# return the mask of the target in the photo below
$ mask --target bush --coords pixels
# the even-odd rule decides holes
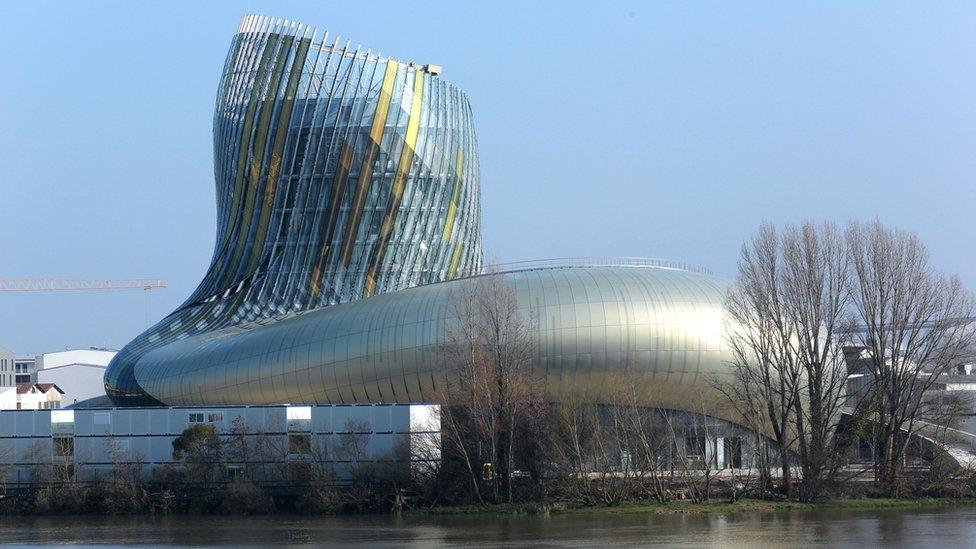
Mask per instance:
[[[234,482],[226,487],[222,493],[220,509],[223,513],[245,515],[268,513],[272,511],[274,506],[271,498],[257,486],[249,482]]]

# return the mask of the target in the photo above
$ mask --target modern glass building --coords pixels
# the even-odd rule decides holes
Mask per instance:
[[[210,268],[199,286],[181,307],[126,346],[111,363],[105,377],[107,393],[119,405],[186,405],[400,403],[430,401],[440,378],[451,368],[443,352],[448,327],[457,314],[452,304],[468,279],[499,275],[514,290],[519,308],[531,316],[538,346],[534,366],[544,374],[551,397],[582,388],[597,401],[608,397],[610,373],[637,374],[661,389],[647,404],[676,409],[697,410],[713,376],[725,374],[726,353],[721,322],[725,281],[684,266],[643,261],[592,261],[524,264],[501,274],[481,275],[478,155],[471,110],[464,93],[439,77],[439,68],[400,61],[351,47],[301,24],[248,15],[232,41],[218,92],[213,128],[218,219],[216,245]]]

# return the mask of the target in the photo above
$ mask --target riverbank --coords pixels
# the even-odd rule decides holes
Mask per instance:
[[[856,498],[833,500],[813,503],[744,499],[736,502],[714,501],[702,503],[680,502],[658,503],[629,503],[612,506],[568,506],[560,504],[548,505],[535,504],[470,506],[447,506],[405,511],[404,515],[429,516],[493,515],[574,515],[681,514],[699,514],[757,512],[775,512],[799,510],[872,510],[902,508],[963,507],[976,507],[976,498]]]

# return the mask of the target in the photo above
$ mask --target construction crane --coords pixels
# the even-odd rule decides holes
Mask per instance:
[[[128,279],[124,280],[102,279],[72,279],[50,278],[8,278],[0,277],[0,294],[7,293],[36,293],[59,292],[75,292],[73,293],[142,289],[145,293],[145,322],[148,326],[150,314],[150,294],[152,290],[166,288],[165,283],[160,279]]]
[[[70,279],[48,278],[6,278],[0,277],[0,292],[78,292],[112,290],[120,290],[141,289],[148,291],[167,287],[161,279],[138,279],[122,280],[100,279]]]

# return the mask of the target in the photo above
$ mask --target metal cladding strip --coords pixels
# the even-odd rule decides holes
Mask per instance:
[[[359,109],[349,108],[340,139],[339,132],[334,132],[330,146],[334,150],[337,143],[347,143],[353,151],[350,170],[358,164],[362,170],[362,155],[357,159],[357,151],[365,151],[369,146],[369,134],[362,131],[363,127],[372,125],[375,114],[375,106],[371,111],[368,107],[368,100],[363,100]],[[335,225],[329,244],[330,249],[327,266],[323,276],[329,275],[328,284],[329,294],[319,303],[326,305],[345,300],[346,296],[338,288],[341,284],[341,277],[346,273],[337,268],[339,262],[331,242],[337,238],[341,241],[345,235],[341,231],[342,223],[351,215],[349,203],[353,200],[349,192],[348,175],[345,186],[337,192],[342,192],[342,201],[338,204],[339,209],[332,221]],[[359,76],[354,86],[345,88],[343,97],[355,102],[356,97],[369,98],[373,89],[381,90],[387,67],[386,63],[378,60],[373,65],[368,79],[366,79],[367,61],[355,64],[359,70]],[[381,97],[378,90],[376,96],[378,104]],[[344,205],[346,210],[346,216],[342,217]],[[380,69],[381,64],[383,67],[381,76]]]
[[[437,239],[435,246],[434,263],[439,273],[447,274],[453,255],[453,251],[449,244],[442,239]],[[455,101],[455,95],[452,91],[445,99],[446,126],[451,127],[457,127]],[[444,154],[443,187],[452,186],[451,175],[453,171],[451,167],[456,159],[456,155]],[[458,136],[448,143],[445,150],[452,151],[461,146],[464,136]],[[435,273],[431,273],[430,278],[424,283],[437,280]],[[445,215],[438,220],[446,224],[447,216]]]
[[[397,80],[393,88],[390,110],[386,124],[387,128],[378,150],[374,166],[371,188],[361,209],[355,244],[351,251],[349,266],[345,268],[342,291],[351,296],[362,298],[365,284],[368,260],[372,252],[372,244],[376,239],[388,193],[396,170],[396,163],[404,144],[405,130],[409,117],[409,100],[412,94],[409,77],[412,73],[409,65],[399,64]]]
[[[254,39],[255,49],[260,49],[258,36],[267,36],[261,55],[257,71],[252,79],[241,75],[240,80],[248,84],[250,95],[240,132],[240,142],[236,149],[237,157],[234,184],[230,193],[230,206],[226,211],[230,219],[223,222],[225,228],[223,238],[219,238],[215,248],[215,257],[201,285],[191,298],[191,302],[204,298],[209,294],[218,293],[226,288],[219,288],[219,279],[228,255],[233,247],[232,243],[239,221],[242,194],[245,194],[244,179],[245,169],[252,132],[254,118],[262,91],[261,87],[266,76],[267,66],[280,34],[256,34]]]
[[[438,181],[436,186],[439,190],[434,199],[434,211],[438,215],[430,215],[425,231],[429,235],[435,235],[442,219],[439,213],[446,196],[449,183],[450,154],[439,154],[440,158],[436,172]],[[436,238],[430,238],[428,249],[424,251],[421,264],[430,267],[419,276],[415,284],[426,284],[438,279],[437,273],[447,270],[442,266],[440,259],[444,243]],[[447,107],[451,93],[448,91],[440,94],[438,108],[439,116],[437,124],[439,128],[448,128],[449,111]],[[441,131],[442,139],[439,146],[439,151],[449,151],[453,145],[452,133],[448,131]]]
[[[332,57],[333,51],[324,46],[329,34],[327,32],[316,52],[304,94],[302,113],[299,118],[295,151],[292,157],[289,173],[290,183],[295,189],[296,196],[291,215],[286,223],[284,219],[280,224],[276,242],[286,242],[288,234],[310,234],[312,225],[317,217],[313,212],[319,209],[319,197],[325,193],[321,190],[312,190],[325,184],[324,178],[314,178],[314,162],[318,139],[314,135],[315,121],[318,114],[320,101],[317,99],[324,84]],[[280,296],[280,300],[287,306],[301,302],[304,290],[303,277],[276,277],[275,286],[271,294]],[[292,255],[283,259],[285,272],[298,272],[307,270],[308,246],[300,246],[297,242],[290,249]],[[284,289],[279,288],[282,278],[287,281]],[[333,98],[329,96],[322,103],[329,104]],[[324,56],[325,60],[320,72],[320,62]],[[299,152],[304,136],[304,148]],[[321,55],[324,51],[328,52],[325,56]],[[315,42],[313,35],[313,47]]]
[[[244,79],[233,77],[243,71],[242,67],[246,65],[250,58],[242,53],[249,41],[247,36],[239,33],[235,37],[225,62],[225,67],[217,93],[214,118],[214,152],[215,158],[220,158],[221,162],[215,162],[215,176],[218,180],[223,179],[224,175],[222,168],[226,166],[226,162],[223,158],[228,152],[228,145],[218,138],[230,125],[228,114],[236,109],[233,99],[237,90],[235,84]],[[230,197],[226,188],[222,186],[216,191],[218,211],[226,211]],[[223,233],[225,221],[222,217],[218,222],[218,235]],[[215,245],[214,253],[218,253],[219,247]]]
[[[217,287],[219,291],[239,282],[243,277],[238,275],[239,266],[244,257],[244,252],[251,239],[252,226],[256,223],[255,206],[258,195],[261,191],[261,175],[264,170],[267,141],[273,113],[277,104],[276,98],[282,77],[285,71],[290,48],[295,37],[287,35],[281,42],[261,111],[255,136],[252,142],[249,166],[246,170],[246,179],[243,209],[241,213],[236,247],[223,277],[223,284]]]
[[[455,165],[455,177],[452,196],[448,209],[447,219],[444,227],[443,238],[444,241],[449,241],[453,232],[454,224],[461,192],[464,158],[462,149],[458,146],[457,151],[457,157]]]
[[[263,199],[260,208],[260,212],[256,235],[246,273],[243,278],[247,278],[253,274],[262,258],[270,217],[274,208],[285,143],[288,135],[288,128],[291,121],[298,84],[301,76],[310,43],[309,39],[301,39],[295,55],[288,79],[283,100],[280,107],[268,167]]]
[[[252,19],[244,21],[234,39],[234,46],[228,56],[222,76],[220,88],[224,93],[218,93],[215,108],[214,120],[215,176],[218,181],[223,180],[230,172],[226,157],[237,149],[230,144],[231,139],[226,139],[228,131],[232,132],[240,126],[232,121],[239,116],[243,106],[238,97],[248,79],[240,76],[251,72],[251,65],[259,55],[261,49],[253,45],[260,40],[257,35],[248,34],[254,22]],[[226,186],[220,185],[217,190],[219,211],[228,211],[231,192]],[[218,238],[214,250],[215,256],[220,250],[220,242],[226,230],[227,218],[221,215],[218,219]],[[218,165],[216,161],[218,157],[221,161]]]
[[[448,269],[448,278],[450,279],[455,277],[457,273],[458,268],[461,259],[464,246],[462,243],[458,243],[455,247],[454,250],[450,265]]]
[[[394,248],[394,254],[385,273],[392,280],[387,285],[395,288],[408,287],[416,284],[417,276],[423,266],[418,263],[419,253],[428,248],[425,228],[427,220],[434,215],[432,208],[432,197],[438,193],[430,191],[435,188],[433,156],[438,132],[433,128],[436,115],[435,102],[429,100],[425,102],[425,119],[421,126],[424,130],[422,144],[418,144],[418,170],[412,185],[412,195],[406,207],[406,211],[410,212],[403,234]],[[424,95],[429,99],[438,89],[434,82],[429,81]]]
[[[426,254],[437,239],[429,234],[431,223],[436,225],[440,210],[437,205],[440,198],[444,193],[443,187],[437,183],[439,164],[438,143],[445,132],[439,131],[438,122],[440,109],[436,108],[445,87],[437,85],[438,81],[433,77],[425,79],[423,118],[421,123],[422,141],[418,140],[417,155],[419,162],[418,172],[413,180],[413,196],[406,209],[410,212],[411,225],[404,229],[404,236],[398,238],[394,248],[395,254],[385,269],[385,274],[390,280],[385,284],[389,288],[402,288],[417,285],[424,270],[430,269],[426,262]]]
[[[463,242],[470,243],[468,254],[469,258],[462,276],[471,276],[482,272],[481,223],[481,204],[480,200],[479,161],[476,137],[473,131],[470,135],[465,135],[468,162],[467,160],[465,167],[466,174],[464,178],[468,183],[461,189],[468,198],[462,211],[466,212],[465,221],[467,228]],[[470,103],[465,100],[466,125],[473,128],[474,123]]]
[[[416,146],[414,148],[414,156],[417,165],[416,169],[408,179],[400,209],[403,215],[395,235],[395,243],[392,247],[388,245],[389,258],[378,276],[383,278],[385,286],[393,288],[403,287],[410,275],[415,269],[415,265],[409,262],[410,252],[419,246],[414,245],[417,239],[423,237],[416,232],[421,220],[427,216],[425,190],[431,188],[427,183],[430,176],[427,154],[430,149],[430,116],[429,99],[433,89],[428,78],[424,80],[424,100],[421,105],[421,112]]]
[[[243,130],[239,121],[244,115],[250,103],[245,99],[254,85],[253,73],[259,66],[269,38],[268,34],[262,31],[261,26],[269,23],[259,18],[252,18],[248,21],[244,22],[235,38],[241,49],[237,51],[236,63],[229,65],[223,79],[229,94],[215,107],[215,117],[220,117],[220,124],[215,120],[214,142],[215,150],[215,175],[220,182],[234,177],[232,158],[240,148],[234,144],[240,141]],[[215,256],[221,252],[221,244],[227,237],[229,216],[223,215],[219,217],[218,241],[214,250]],[[228,185],[218,185],[218,193],[224,197],[223,208],[218,211],[228,212],[232,211],[228,201],[232,200],[234,188]]]
[[[394,229],[408,175],[411,171],[418,133],[420,120],[424,85],[424,73],[415,70],[413,92],[405,139],[391,189],[390,195],[378,236],[369,264],[364,287],[364,297],[371,297],[376,289],[377,273],[383,261],[389,241]]]
[[[337,59],[334,78],[322,116],[322,128],[317,137],[315,158],[310,169],[310,181],[321,168],[323,177],[338,138],[341,143],[346,139],[349,130],[348,117],[352,116],[351,111],[347,113],[347,121],[344,126],[343,135],[339,136],[339,129],[342,124],[342,109],[335,109],[335,116],[325,152],[325,157],[321,163],[319,161],[328,128],[327,120],[330,108],[335,99],[337,105],[341,105],[346,96],[350,80],[349,75],[354,65],[356,56],[351,59],[345,68],[347,74],[347,78],[340,78],[340,72],[343,68],[342,62],[349,47],[348,41],[343,49],[343,53]],[[322,223],[329,222],[330,217],[322,212],[328,207],[331,212],[331,202],[322,202],[327,199],[326,193],[322,192],[316,198],[316,214],[312,224],[308,226],[310,230],[321,233],[323,229]],[[309,306],[315,306],[318,302],[318,291],[310,293]],[[337,178],[333,178],[333,185],[332,194],[339,192],[341,196],[345,191],[345,182],[340,189],[335,187]],[[354,148],[349,147],[349,164],[351,168],[353,158]],[[331,244],[331,237],[328,244],[320,238],[318,247]],[[338,47],[338,37],[334,43],[333,50]],[[340,203],[336,205],[336,216],[341,202],[340,195]],[[340,163],[343,155],[340,150],[339,157]],[[324,269],[324,263],[319,271],[320,275]],[[341,89],[335,97],[341,81]],[[360,71],[360,81],[364,71]],[[323,73],[323,81],[328,75]],[[313,119],[312,130],[316,126]],[[320,277],[317,284],[321,284]],[[349,178],[347,173],[344,179]]]
[[[213,263],[214,276],[225,279],[222,285],[219,280],[215,281],[214,293],[220,293],[232,283],[222,276],[228,256],[233,248],[234,236],[239,236],[244,196],[252,196],[251,187],[246,180],[248,155],[252,148],[254,120],[264,92],[264,85],[272,55],[278,45],[281,35],[277,33],[269,33],[257,72],[250,84],[250,95],[241,132],[241,138],[237,150],[237,158],[231,208],[229,209],[230,220],[221,245],[221,259]]]
[[[285,242],[289,229],[303,222],[308,197],[311,193],[302,190],[305,182],[303,169],[310,141],[309,132],[304,132],[308,117],[314,117],[314,103],[309,99],[323,48],[316,48],[315,52],[302,55],[303,68],[299,72],[299,80],[295,95],[295,101],[301,100],[300,108],[294,116],[294,122],[285,130],[291,134],[294,126],[299,130],[285,145],[282,173],[279,177],[279,187],[284,189],[281,210],[269,229],[273,242]],[[274,296],[278,305],[290,303],[291,277],[275,276],[264,280],[261,290],[263,295]],[[286,245],[284,246],[272,246],[270,252],[270,263],[289,272],[298,245]],[[317,34],[317,30],[307,26],[301,40],[308,40],[310,46],[314,46]],[[303,88],[299,88],[306,70],[310,71]],[[293,74],[299,58],[297,51],[292,68]],[[310,112],[309,103],[313,105]],[[310,61],[311,68],[307,69]]]
[[[322,286],[322,279],[330,264],[329,261],[332,257],[333,243],[340,220],[341,208],[345,200],[349,174],[354,163],[355,151],[359,142],[360,132],[354,130],[360,127],[366,115],[366,110],[364,107],[355,124],[352,123],[353,112],[349,110],[342,136],[338,136],[338,122],[332,133],[330,140],[330,150],[334,150],[334,143],[342,142],[339,154],[337,172],[333,179],[332,189],[328,199],[326,211],[319,227],[318,251],[312,273],[311,303],[318,304]],[[366,62],[362,62],[359,78],[354,89],[358,91],[366,71]],[[373,82],[380,63],[375,62],[366,87]],[[345,78],[347,84],[342,91],[342,100],[347,96],[349,78]],[[339,298],[327,298],[326,304],[330,304]],[[330,285],[335,281],[329,280]]]
[[[359,109],[341,107],[362,95],[358,92],[364,85],[367,91],[375,85],[381,87],[383,78],[376,79],[380,64],[378,59],[369,67],[369,51],[364,58],[360,58],[357,51],[354,62],[348,68],[339,97],[335,123],[329,133],[327,152],[322,170],[324,175],[334,163],[338,172],[333,175],[328,193],[320,192],[315,224],[309,227],[312,235],[317,235],[312,248],[307,251],[308,259],[302,270],[308,270],[307,263],[316,261],[321,257],[324,262],[319,270],[318,293],[309,292],[309,308],[337,303],[342,298],[334,291],[334,279],[333,242],[342,219],[342,206],[347,203],[347,190],[349,186],[349,176],[357,162],[356,151],[366,147],[359,144],[369,139],[359,130],[374,113],[367,113],[365,100]],[[328,288],[329,292],[322,297],[324,288]],[[352,78],[353,71],[359,72],[356,78]],[[312,276],[304,284],[311,285]]]
[[[329,202],[328,212],[325,221],[321,226],[321,231],[319,254],[313,267],[310,290],[313,300],[317,299],[320,292],[320,285],[323,272],[330,254],[336,223],[346,186],[353,156],[353,149],[347,144],[343,144]]]
[[[374,165],[386,126],[386,121],[398,70],[398,63],[392,60],[387,62],[387,66],[373,119],[368,142],[362,163],[354,197],[350,208],[341,255],[341,262],[348,267],[358,230],[359,222],[372,180]]]

